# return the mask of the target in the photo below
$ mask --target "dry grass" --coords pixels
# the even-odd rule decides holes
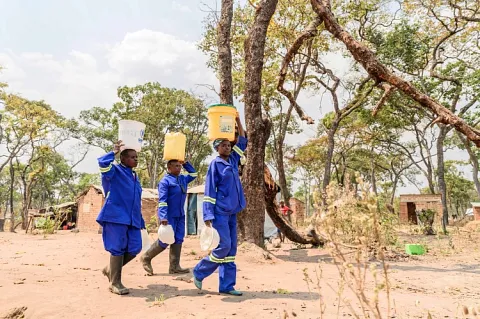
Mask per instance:
[[[388,210],[379,208],[375,197],[370,193],[368,185],[358,178],[358,191],[354,190],[348,183],[346,187],[332,185],[328,188],[326,196],[326,205],[322,218],[317,219],[317,227],[327,242],[327,247],[334,258],[340,279],[336,287],[329,283],[324,283],[337,294],[338,301],[337,308],[337,316],[340,316],[341,303],[347,307],[354,318],[389,318],[391,309],[390,298],[389,268],[385,258],[386,247],[396,242],[397,238],[395,229],[396,219]],[[321,265],[316,273],[316,288],[321,296],[323,291]],[[345,290],[351,291],[355,297],[355,300],[350,300],[344,297]],[[326,307],[320,296],[320,309],[323,317]],[[381,310],[380,301],[383,298],[387,306],[387,310]],[[307,273],[305,279],[307,283],[314,284]]]

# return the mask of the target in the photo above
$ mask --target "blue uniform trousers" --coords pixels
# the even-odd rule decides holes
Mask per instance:
[[[201,281],[210,275],[219,267],[219,280],[220,278],[219,289],[220,292],[229,292],[233,290],[236,283],[236,272],[235,257],[237,250],[237,214],[225,215],[215,214],[215,218],[213,221],[212,226],[219,232],[220,240],[218,247],[212,251],[210,255],[201,260],[194,269],[193,273],[196,279]]]
[[[141,251],[142,247],[141,230],[132,226],[128,225],[107,222],[103,222],[103,227],[102,236],[105,249],[107,251],[114,256],[120,256],[126,253],[135,256]]]
[[[174,244],[182,244],[184,240],[185,234],[185,216],[175,217],[169,217],[167,216],[168,223],[171,225],[174,231],[175,240]],[[161,247],[165,248],[169,245],[164,243],[159,240],[159,243]]]

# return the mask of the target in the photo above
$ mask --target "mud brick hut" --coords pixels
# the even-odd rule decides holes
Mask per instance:
[[[423,209],[431,209],[437,212],[436,213],[434,224],[441,223],[442,217],[442,211],[441,194],[405,194],[400,196],[400,207],[399,218],[401,223],[408,224],[418,224],[417,218],[416,211],[420,211]]]
[[[102,187],[95,185],[90,185],[77,197],[78,208],[77,227],[80,231],[89,232],[96,232],[101,233],[101,226],[95,221],[104,203],[105,199]],[[142,192],[142,214],[146,224],[147,224],[153,221],[156,222],[156,215],[158,204],[158,191],[155,189],[144,188]]]
[[[293,225],[297,226],[295,227],[300,227],[304,225],[305,217],[305,203],[304,203],[300,200],[292,197],[289,201],[290,208],[293,212],[291,216]]]

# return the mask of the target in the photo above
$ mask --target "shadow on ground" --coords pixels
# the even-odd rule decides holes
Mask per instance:
[[[328,254],[324,254],[309,256],[308,251],[313,249],[292,249],[288,250],[288,254],[279,254],[278,251],[271,251],[272,254],[277,258],[284,261],[289,262],[312,263],[317,263],[321,261],[328,262],[332,262],[333,258]]]
[[[292,292],[284,291],[280,292],[274,291],[243,291],[243,296],[237,297],[224,294],[219,294],[218,292],[194,289],[186,289],[180,290],[176,287],[164,284],[151,284],[144,288],[130,288],[130,294],[121,296],[125,298],[144,298],[146,302],[154,302],[160,300],[164,301],[170,299],[178,297],[199,297],[211,295],[221,295],[226,297],[221,299],[223,302],[239,303],[251,299],[278,299],[311,300],[316,300],[320,297],[318,293],[302,292]]]
[[[450,273],[454,272],[461,273],[477,274],[480,275],[480,265],[473,265],[457,264],[453,265],[448,268],[441,268],[429,267],[414,265],[408,265],[390,264],[389,268],[402,271],[415,271],[413,272],[424,271],[438,273]]]

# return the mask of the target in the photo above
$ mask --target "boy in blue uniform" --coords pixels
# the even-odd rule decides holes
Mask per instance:
[[[141,198],[142,190],[140,182],[136,173],[133,169],[138,163],[136,150],[126,149],[121,152],[120,157],[120,164],[114,164],[115,156],[123,145],[120,140],[114,146],[114,150],[97,159],[99,164],[102,177],[102,185],[106,194],[105,203],[100,212],[96,221],[102,226],[103,230],[102,236],[105,249],[111,254],[109,266],[105,267],[102,272],[108,278],[111,283],[110,288],[111,292],[119,295],[128,294],[129,290],[121,283],[121,275],[122,267],[134,258],[140,252],[142,247],[141,230],[145,228],[145,223],[141,214]]]
[[[169,274],[184,273],[188,273],[190,269],[184,269],[180,267],[180,258],[182,246],[185,234],[185,216],[184,205],[186,200],[188,184],[194,180],[198,174],[194,168],[189,162],[183,163],[177,160],[170,160],[167,164],[167,173],[158,185],[159,202],[158,213],[158,219],[162,225],[166,225],[170,224],[174,230],[175,238],[175,242],[170,245],[169,261],[170,261]],[[141,256],[141,260],[143,267],[148,275],[153,275],[153,269],[151,264],[151,260],[165,249],[168,245],[158,240]],[[180,175],[182,167],[186,170],[187,175]]]
[[[238,165],[247,145],[247,140],[242,126],[237,114],[236,120],[239,132],[239,138],[232,153],[232,142],[222,139],[218,139],[214,141],[213,145],[219,156],[210,163],[206,178],[203,208],[204,221],[207,227],[213,227],[218,231],[220,238],[219,246],[198,263],[193,272],[195,285],[198,289],[202,289],[202,281],[219,268],[220,283],[219,292],[241,297],[242,293],[234,288],[236,281],[236,272],[235,257],[237,249],[237,213],[245,209],[246,203],[238,171]]]

